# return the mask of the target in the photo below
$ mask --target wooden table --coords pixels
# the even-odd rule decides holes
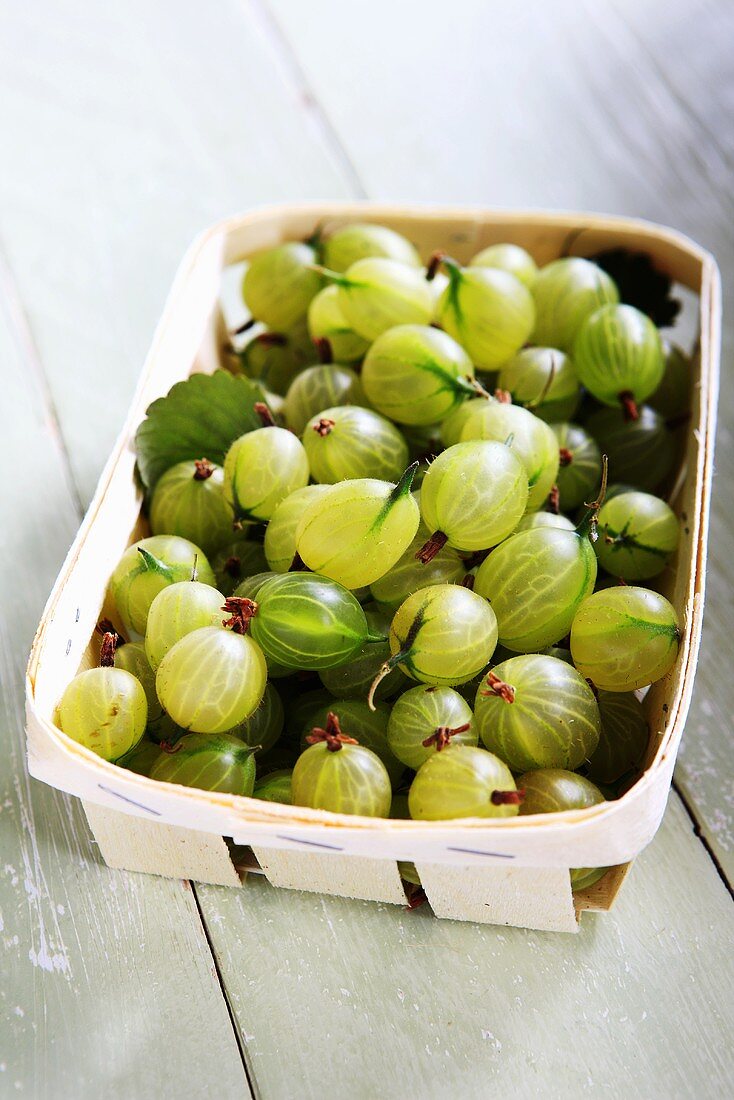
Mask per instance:
[[[528,0],[521,4],[429,0],[252,0],[129,0],[122,4],[4,0],[0,41],[0,282],[0,412],[4,461],[0,489],[1,672],[0,867],[0,1097],[141,1100],[205,1096],[368,1100],[606,1095],[626,1098],[719,1097],[731,1092],[732,916],[726,882],[734,869],[734,800],[731,783],[734,468],[731,295],[734,266],[734,65],[734,9],[728,0]],[[112,871],[102,866],[77,803],[26,778],[23,761],[23,669],[39,613],[124,414],[175,267],[190,238],[211,220],[260,202],[353,197],[587,209],[643,215],[687,231],[719,256],[729,294],[706,627],[697,689],[669,808],[658,837],[637,862],[614,913],[587,919],[578,938],[439,921],[429,913],[275,890],[260,880],[227,890]]]

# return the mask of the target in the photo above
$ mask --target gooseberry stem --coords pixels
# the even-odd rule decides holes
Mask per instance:
[[[554,484],[549,492],[547,504],[547,509],[551,514],[558,515],[560,511],[560,493],[558,485]]]
[[[425,565],[432,561],[446,544],[448,540],[448,536],[443,531],[435,531],[419,550],[415,553],[415,559]]]
[[[639,411],[634,396],[631,391],[623,391],[618,396],[622,405],[625,421],[635,421],[639,419]]]
[[[258,603],[247,598],[231,596],[227,598],[221,610],[227,613],[230,617],[222,622],[223,627],[231,629],[235,633],[243,635],[247,633],[250,621],[258,613]]]
[[[420,463],[416,460],[406,469],[391,492],[389,498],[389,503],[393,503],[410,492],[413,480],[419,468]]]
[[[232,555],[226,560],[223,567],[223,572],[225,573],[234,580],[238,580],[241,576],[241,559],[237,556]]]
[[[119,637],[115,631],[106,631],[103,636],[100,655],[100,667],[112,667],[114,664],[114,656],[119,641]]]
[[[509,790],[504,791],[498,790],[493,791],[490,799],[493,805],[517,805],[521,804],[525,796],[525,789],[511,791]]]
[[[214,465],[205,457],[194,461],[195,471],[193,475],[194,480],[199,481],[204,481],[211,477],[215,469]]]
[[[431,254],[426,270],[426,280],[430,282],[434,279],[442,266],[445,267],[450,280],[453,281],[461,275],[461,265],[454,259],[446,253],[439,250]]]
[[[232,335],[234,336],[243,334],[253,327],[256,323],[256,318],[251,318],[242,324],[232,331]]]
[[[329,435],[335,426],[335,420],[328,418],[320,418],[316,423],[312,425],[312,429],[321,437],[323,438]]]
[[[471,723],[469,722],[454,728],[443,726],[438,727],[429,737],[422,741],[422,745],[427,748],[434,744],[439,752],[448,745],[452,736],[465,732],[470,729]]]
[[[255,337],[253,342],[256,342],[265,347],[285,347],[288,343],[288,337],[284,334],[276,332],[264,332],[259,334]]]
[[[316,350],[320,365],[328,365],[333,363],[333,352],[331,343],[329,339],[325,337],[320,337],[312,339]]]
[[[370,687],[367,699],[368,706],[371,711],[376,711],[374,700],[375,693],[380,684],[394,669],[400,660],[404,658],[405,654],[401,652],[386,660],[380,667]]]
[[[588,510],[577,527],[577,533],[581,535],[588,534],[591,541],[595,542],[598,536],[597,527],[598,514],[603,504],[606,495],[608,476],[608,457],[605,453],[602,457],[602,474],[600,486],[596,499],[590,502],[583,502]]]
[[[502,680],[493,671],[489,671],[486,677],[486,682],[488,690],[480,692],[482,696],[487,697],[494,695],[500,698],[506,703],[514,704],[515,696],[515,688],[510,684]]]
[[[358,744],[357,739],[343,733],[341,729],[338,716],[333,712],[328,712],[325,728],[314,727],[311,733],[306,736],[306,740],[311,746],[325,741],[328,752],[340,751],[344,744]]]
[[[269,407],[263,402],[255,402],[254,406],[254,410],[262,422],[263,427],[271,427],[275,426],[275,421]]]
[[[337,285],[344,286],[351,286],[355,285],[353,280],[348,279],[346,275],[342,273],[336,272],[320,264],[307,265],[309,269],[319,274],[324,278]]]
[[[117,639],[117,647],[126,644],[126,640],[120,633],[108,618],[103,618],[95,625],[95,632],[103,636],[108,633],[112,633],[116,635]]]
[[[172,581],[174,578],[173,572],[164,562],[157,558],[144,548],[139,546],[138,551],[141,557],[143,564],[145,570],[152,572],[161,574]]]

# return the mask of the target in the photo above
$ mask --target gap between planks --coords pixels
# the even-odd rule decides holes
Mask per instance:
[[[60,458],[59,465],[76,514],[77,522],[81,521],[85,511],[72,469],[68,449],[49,385],[27,315],[23,307],[16,283],[4,249],[0,240],[0,290],[6,303],[6,317],[9,329],[20,349],[22,358],[30,367],[39,402]],[[227,1013],[249,1090],[253,1100],[259,1100],[259,1092],[255,1084],[240,1032],[236,1022],[198,897],[192,883],[187,880],[181,880],[191,891],[197,916],[210,958],[212,972],[215,976]],[[104,862],[92,836],[91,844],[99,860]],[[21,776],[28,786],[30,778],[25,770]]]

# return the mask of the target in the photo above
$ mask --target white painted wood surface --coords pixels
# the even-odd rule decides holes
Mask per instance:
[[[181,2],[131,0],[118,8],[82,0],[22,5],[4,0],[0,41],[0,235],[60,422],[24,394],[29,360],[0,354],[2,437],[25,461],[23,478],[0,484],[2,549],[18,558],[3,590],[3,734],[20,737],[20,680],[31,629],[75,524],[71,496],[87,501],[127,405],[175,266],[192,233],[218,216],[272,199],[378,197],[391,199],[575,206],[644,215],[679,226],[714,250],[731,284],[734,250],[731,190],[732,124],[731,6],[724,0],[499,4],[315,0]],[[264,1098],[484,1097],[509,1090],[517,1097],[573,1098],[595,1092],[649,1100],[727,1095],[733,1072],[725,1017],[732,1001],[730,901],[706,852],[675,797],[654,845],[640,858],[613,914],[585,917],[580,935],[561,937],[432,920],[430,913],[275,890],[251,876],[244,888],[200,887],[198,901],[257,1093]],[[226,1100],[247,1092],[192,893],[167,882],[108,871],[95,862],[82,817],[63,798],[37,789],[31,799],[41,839],[28,893],[9,871],[0,876],[3,1039],[0,1093],[68,1098],[198,1096],[211,1081]],[[731,526],[734,393],[724,380],[705,651],[679,775],[680,788],[721,864],[734,860],[728,738],[734,706],[729,660],[734,584]],[[20,752],[14,748],[4,778],[0,838],[17,872],[30,830]],[[30,961],[62,941],[74,981]]]

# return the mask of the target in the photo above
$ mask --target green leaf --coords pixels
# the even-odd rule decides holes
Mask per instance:
[[[175,384],[166,396],[153,402],[136,433],[137,462],[142,481],[147,491],[151,491],[162,474],[179,462],[205,457],[220,466],[232,442],[240,436],[263,425],[254,408],[255,402],[264,400],[263,390],[251,380],[220,370],[211,375],[195,374],[184,381]]]

